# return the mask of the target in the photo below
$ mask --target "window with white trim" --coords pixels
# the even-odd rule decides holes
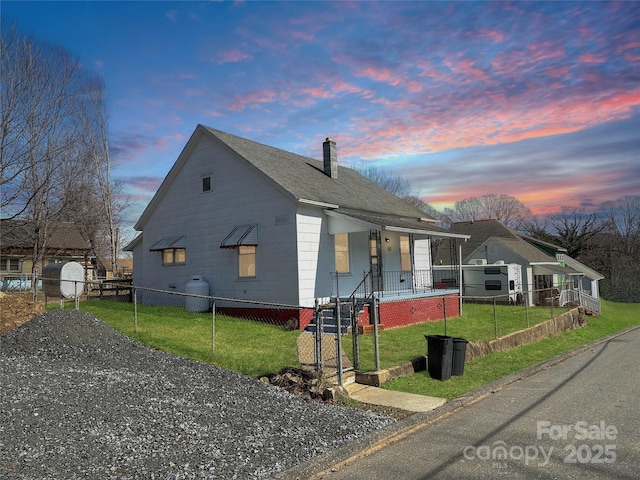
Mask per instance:
[[[349,237],[348,233],[334,234],[335,265],[336,273],[344,273],[342,274],[350,273],[349,243]]]

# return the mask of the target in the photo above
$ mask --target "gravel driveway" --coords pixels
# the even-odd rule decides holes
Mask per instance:
[[[296,465],[392,423],[394,419],[362,410],[350,409],[308,401],[250,377],[155,350],[140,344],[121,334],[86,312],[56,310],[38,317],[0,338],[0,478],[15,479],[117,479],[263,478]]]

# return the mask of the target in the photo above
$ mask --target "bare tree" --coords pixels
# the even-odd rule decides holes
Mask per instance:
[[[77,59],[72,57],[66,50],[19,35],[15,27],[2,30],[2,64],[0,136],[0,199],[4,217],[22,219],[34,228],[33,266],[35,270],[41,262],[48,238],[52,222],[79,216],[78,212],[87,209],[88,195],[97,185],[102,206],[96,210],[106,212],[110,224],[109,233],[116,230],[109,165],[105,107],[102,97],[102,84],[87,74]]]
[[[108,257],[111,262],[111,271],[118,272],[118,260],[120,253],[120,216],[125,206],[118,194],[122,192],[111,180],[111,164],[108,137],[108,116],[104,94],[104,86],[100,78],[94,78],[89,85],[89,92],[83,109],[86,155],[90,163],[97,189],[100,207],[99,211],[103,214],[103,220],[96,221],[96,227],[103,226],[106,234],[102,237],[107,239],[108,247]],[[95,242],[98,237],[95,233],[89,236]]]
[[[603,222],[604,229],[616,238],[616,247],[620,254],[632,256],[639,253],[640,231],[640,195],[630,195],[619,198],[615,201],[603,202],[598,209]]]
[[[436,219],[440,219],[440,213],[433,207],[424,201],[411,186],[410,182],[405,178],[370,165],[354,167],[354,170],[386,190],[401,198],[410,204],[418,208],[430,216]]]
[[[587,261],[606,276],[603,282],[603,293],[609,300],[640,302],[640,290],[638,286],[640,279],[640,195],[628,195],[613,201],[605,202],[599,206],[599,214],[603,227],[599,234],[592,239],[593,249]]]
[[[502,194],[498,196],[494,194],[486,194],[479,197],[472,197],[456,202],[453,208],[445,208],[444,215],[449,223],[489,219],[494,219],[513,228],[518,229],[532,216],[531,210],[515,198],[507,195]]]
[[[559,245],[567,249],[567,254],[572,257],[577,258],[588,250],[591,246],[590,241],[604,228],[604,224],[599,220],[597,213],[587,213],[584,208],[574,207],[563,207],[559,213],[553,214],[548,216],[549,226],[550,233]]]

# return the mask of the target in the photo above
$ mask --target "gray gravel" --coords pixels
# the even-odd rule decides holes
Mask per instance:
[[[263,478],[292,467],[392,423],[394,419],[369,412],[308,401],[250,377],[155,350],[140,344],[121,334],[86,312],[55,310],[34,319],[0,339],[0,478],[13,479],[168,479],[246,479]]]

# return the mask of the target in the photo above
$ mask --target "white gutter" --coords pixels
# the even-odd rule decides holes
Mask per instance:
[[[339,208],[339,205],[335,204],[331,204],[318,201],[310,200],[309,199],[297,198],[296,200],[300,203],[326,208],[335,209]]]

